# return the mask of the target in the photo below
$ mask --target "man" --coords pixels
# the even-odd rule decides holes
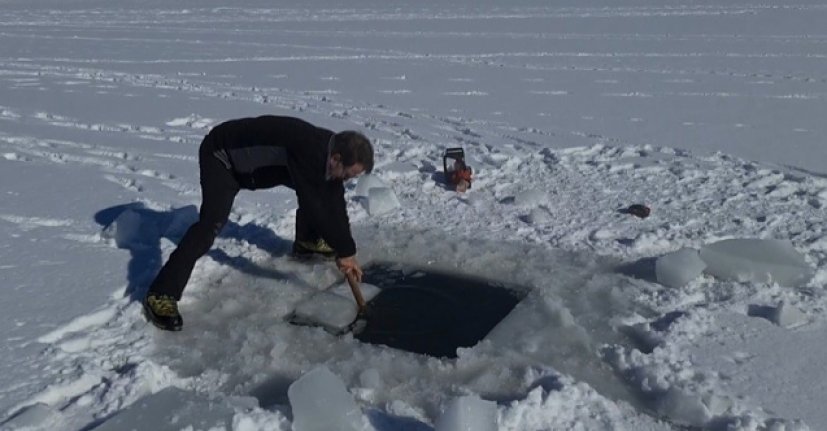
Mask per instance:
[[[273,116],[229,120],[213,128],[203,141],[199,151],[200,180],[202,191],[202,201],[198,221],[190,227],[151,285],[143,303],[147,316],[152,323],[164,330],[179,331],[183,324],[177,306],[197,260],[209,251],[216,237],[227,222],[235,196],[242,189],[256,190],[283,185],[295,190],[298,200],[296,215],[296,235],[292,252],[300,257],[320,254],[334,258],[339,271],[361,280],[362,271],[356,257],[356,246],[351,234],[344,196],[343,182],[373,169],[373,148],[365,135],[352,131],[334,133],[296,118]]]

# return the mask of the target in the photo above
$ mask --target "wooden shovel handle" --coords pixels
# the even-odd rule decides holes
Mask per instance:
[[[366,307],[366,303],[363,296],[359,286],[359,283],[356,278],[353,274],[347,273],[346,278],[350,287],[357,304],[358,308],[360,314],[364,313]]]

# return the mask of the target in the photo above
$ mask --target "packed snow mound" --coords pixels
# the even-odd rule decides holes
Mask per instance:
[[[139,247],[150,247],[161,236],[162,232],[160,228],[157,224],[148,222],[146,218],[141,215],[140,210],[136,209],[125,209],[115,220],[112,224],[105,228],[102,234],[103,237],[113,239],[118,248],[128,249]]]
[[[804,256],[796,250],[789,240],[735,239],[731,239],[710,244],[700,249],[700,257],[707,266],[705,272],[723,280],[747,281],[763,283],[771,281],[783,286],[799,286],[809,281],[814,276],[814,271],[806,261]]]
[[[702,398],[695,394],[691,394],[671,386],[665,393],[659,401],[658,407],[658,411],[665,415],[677,423],[684,424],[694,427],[703,427],[712,417],[712,413]]]
[[[698,250],[689,248],[685,248],[665,255],[658,258],[655,263],[656,277],[658,282],[665,286],[675,288],[682,287],[702,274],[707,265],[700,258]]]
[[[548,203],[548,195],[546,191],[542,189],[530,189],[517,193],[514,197],[514,204],[523,207],[536,207],[540,205]]]
[[[177,118],[171,120],[166,122],[165,124],[172,127],[187,127],[195,129],[209,129],[216,121],[212,119],[208,118],[196,114],[192,114],[185,117]]]

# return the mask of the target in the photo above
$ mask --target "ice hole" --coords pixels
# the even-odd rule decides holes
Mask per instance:
[[[524,399],[526,394],[547,378],[566,376],[588,384],[601,394],[653,412],[654,400],[641,388],[647,384],[615,368],[617,358],[613,352],[633,348],[636,343],[622,329],[629,321],[656,321],[660,313],[640,303],[642,283],[617,271],[620,261],[586,252],[574,252],[530,244],[450,237],[443,232],[393,230],[385,227],[357,233],[365,275],[363,292],[367,298],[399,305],[406,292],[390,290],[400,286],[424,286],[418,301],[407,300],[395,326],[375,320],[386,316],[375,311],[371,321],[377,324],[358,336],[357,331],[337,336],[322,328],[309,329],[287,323],[287,318],[304,298],[319,292],[331,292],[352,300],[348,287],[331,262],[308,263],[279,260],[263,264],[266,271],[251,273],[208,262],[195,273],[182,305],[186,328],[170,341],[160,337],[152,356],[182,377],[213,375],[227,378],[219,390],[230,394],[256,397],[264,408],[288,404],[288,386],[310,368],[325,364],[351,388],[369,389],[378,404],[397,399],[436,418],[445,408],[448,399],[464,391],[503,401]],[[429,354],[411,354],[401,349],[416,336],[440,333],[435,316],[448,316],[448,322],[480,322],[468,317],[476,299],[491,297],[458,287],[472,294],[463,296],[447,289],[437,290],[426,283],[431,272],[440,280],[464,279],[467,273],[470,285],[501,287],[512,296],[513,310],[504,309],[487,334],[482,329],[468,342],[473,348],[442,348],[441,354],[460,357],[447,367]],[[420,323],[415,334],[399,331],[406,319]],[[371,342],[391,345],[378,353]],[[456,299],[434,301],[439,293]],[[464,336],[468,328],[457,326],[456,332]],[[450,337],[429,335],[425,338],[445,338]],[[324,289],[336,282],[334,290]],[[369,340],[373,330],[377,340]]]
[[[457,348],[474,346],[488,334],[520,301],[525,295],[525,289],[479,278],[386,262],[377,262],[364,267],[364,282],[380,287],[379,293],[368,302],[368,309],[365,318],[367,324],[353,335],[362,342],[385,345],[397,349],[438,357],[457,358]]]

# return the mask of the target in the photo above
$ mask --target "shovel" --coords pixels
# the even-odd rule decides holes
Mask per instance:
[[[353,274],[347,272],[346,277],[352,293],[356,302],[358,309],[358,314],[357,318],[363,316],[366,311],[366,303],[363,296],[359,286],[359,282]]]

